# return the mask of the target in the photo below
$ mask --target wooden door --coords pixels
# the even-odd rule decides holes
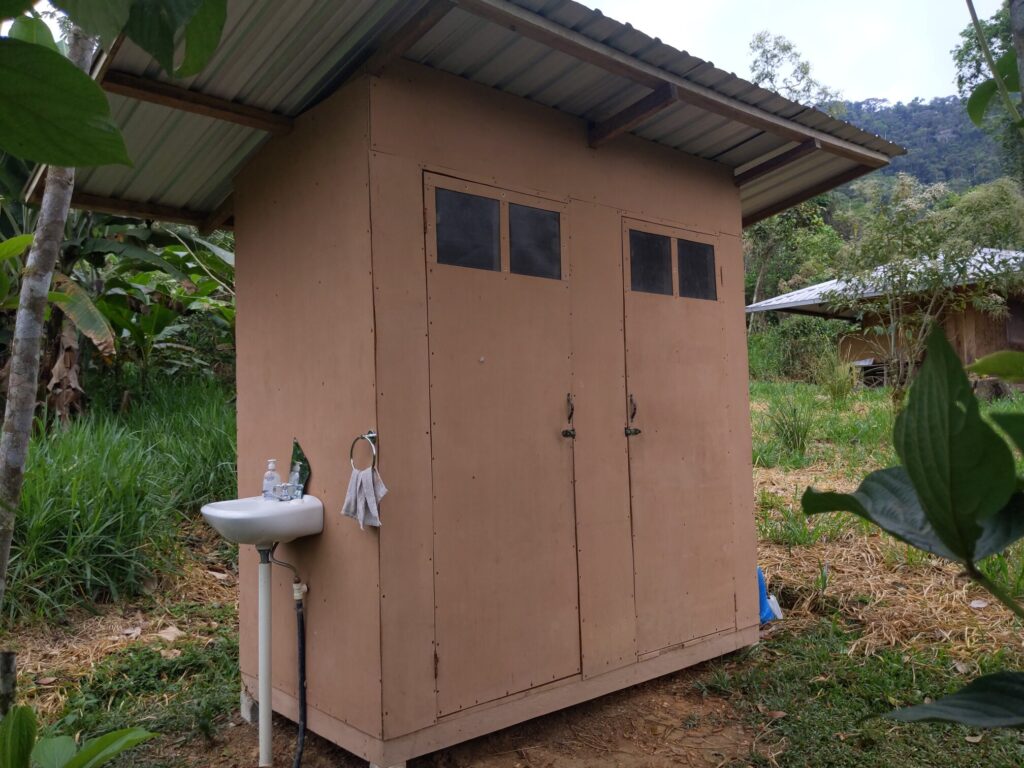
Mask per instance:
[[[579,619],[573,487],[572,439],[561,434],[567,423],[567,395],[572,389],[564,207],[559,202],[526,198],[489,187],[429,175],[425,182],[433,480],[437,710],[439,716],[580,673]],[[522,228],[523,217],[539,219],[548,260],[530,260],[531,234]]]
[[[729,388],[722,385],[727,368],[723,304],[718,297],[721,272],[715,262],[715,236],[624,219],[623,230],[627,388],[626,427],[640,432],[628,436],[637,620],[637,647],[640,656],[735,626],[733,543],[734,526],[726,412]]]

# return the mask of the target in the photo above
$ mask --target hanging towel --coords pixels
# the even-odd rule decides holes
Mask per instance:
[[[379,515],[379,502],[386,495],[387,490],[378,472],[373,467],[361,470],[353,470],[343,507],[342,514],[356,520],[362,529],[367,525],[378,527],[382,524]]]

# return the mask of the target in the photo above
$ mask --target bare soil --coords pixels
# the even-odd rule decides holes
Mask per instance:
[[[702,668],[697,667],[497,732],[409,762],[409,768],[668,768],[672,766],[713,767],[744,766],[755,747],[756,736],[724,699],[702,696],[693,685]],[[173,765],[225,768],[256,766],[257,736],[255,727],[234,716],[213,742],[176,740],[157,744],[151,754]],[[308,736],[303,761],[304,768],[365,768],[366,763],[315,735]],[[294,750],[295,726],[285,719],[275,718],[275,765],[291,765]]]

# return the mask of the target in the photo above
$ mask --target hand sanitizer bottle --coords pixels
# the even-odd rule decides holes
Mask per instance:
[[[276,459],[269,459],[267,465],[267,470],[263,476],[262,487],[262,492],[263,498],[272,500],[276,498],[274,494],[274,487],[282,482],[276,468]]]
[[[292,499],[300,499],[303,493],[303,489],[300,484],[300,473],[301,467],[299,462],[294,462],[291,468],[288,480],[288,483],[291,488]]]

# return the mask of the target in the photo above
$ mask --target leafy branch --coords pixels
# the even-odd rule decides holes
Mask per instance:
[[[1012,594],[987,576],[977,564],[1024,537],[1024,495],[1016,471],[1013,449],[996,425],[1019,451],[1024,451],[1024,414],[993,414],[994,425],[984,420],[965,371],[941,329],[934,329],[928,339],[927,354],[894,426],[893,441],[902,465],[870,473],[853,493],[822,492],[808,487],[801,501],[807,515],[837,511],[853,512],[911,546],[963,566],[963,572],[1023,621],[1024,607]],[[907,721],[933,719],[993,727],[1024,724],[1024,672],[1003,672],[977,679],[961,691],[932,703],[890,713],[886,716]],[[1024,379],[1024,354],[1000,353],[996,359],[983,359],[971,367],[981,374],[994,368]]]

